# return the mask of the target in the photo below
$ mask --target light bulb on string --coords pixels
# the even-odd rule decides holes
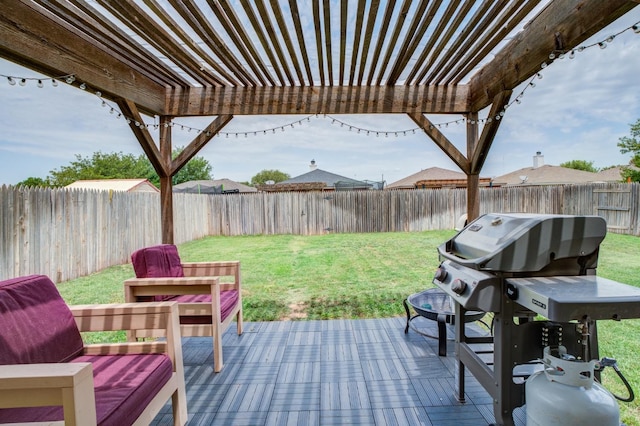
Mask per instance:
[[[15,86],[16,82],[13,78],[9,76],[8,78],[7,76],[8,83],[13,86],[14,84]]]
[[[25,86],[26,84],[26,79],[24,78],[22,78],[19,83],[20,86]]]
[[[37,87],[39,88],[43,88],[44,85],[43,84],[42,80],[39,79],[37,82]]]
[[[75,77],[72,75],[68,75],[70,76],[67,76],[65,80],[67,84],[71,84],[75,81]]]
[[[640,23],[638,23],[636,24],[631,27],[634,32],[634,33],[639,34],[640,34]]]
[[[52,80],[52,85],[53,87],[57,87],[58,85],[58,83],[56,79],[52,79],[51,82]]]
[[[607,47],[607,43],[603,41],[604,42],[599,42],[598,45],[601,49],[605,49]]]

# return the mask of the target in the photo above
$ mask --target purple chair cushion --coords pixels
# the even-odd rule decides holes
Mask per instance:
[[[52,281],[45,275],[33,275],[0,282],[0,364],[4,365],[19,364],[67,362],[81,354],[83,350],[83,344],[81,336],[71,312]]]
[[[141,249],[134,252],[131,257],[134,270],[137,278],[185,277],[178,251],[176,246],[171,244],[163,244]],[[137,301],[163,301],[170,300],[174,296],[166,295],[157,295],[152,297],[141,297]]]
[[[132,424],[156,394],[168,381],[172,374],[172,364],[168,356],[159,354],[143,355],[106,355],[84,356],[77,357],[73,362],[91,362],[93,366],[94,380],[96,395],[96,412],[98,425],[105,426],[111,425],[116,426]],[[62,407],[39,407],[35,408],[0,409],[0,423],[47,421],[63,420]]]
[[[132,255],[132,263],[137,278],[150,278],[173,277],[184,277],[184,273],[176,246],[171,244],[164,244],[145,248],[135,251]]]
[[[221,318],[223,322],[226,319],[238,303],[239,293],[237,290],[229,290],[225,291],[222,291],[220,295],[221,311]],[[181,295],[171,299],[182,303],[211,303],[211,295]],[[196,316],[180,316],[180,324],[212,324],[212,317]]]

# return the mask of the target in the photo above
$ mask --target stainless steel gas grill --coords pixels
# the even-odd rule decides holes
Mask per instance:
[[[605,220],[597,216],[537,215],[525,214],[488,214],[478,218],[438,248],[441,263],[432,281],[455,301],[455,315],[460,319],[468,310],[493,312],[493,334],[488,337],[471,337],[466,335],[466,324],[462,320],[455,323],[456,338],[455,349],[457,360],[456,397],[464,402],[465,368],[471,372],[493,398],[497,424],[513,425],[512,411],[525,403],[524,378],[532,372],[529,367],[543,358],[545,347],[557,352],[559,347],[579,360],[590,361],[599,358],[596,320],[610,319],[617,320],[640,317],[640,289],[596,276],[599,247],[606,234]]]

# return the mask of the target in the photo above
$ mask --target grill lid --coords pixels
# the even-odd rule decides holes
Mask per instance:
[[[508,272],[537,272],[556,262],[566,259],[576,259],[575,265],[583,269],[587,266],[595,268],[597,261],[597,254],[599,246],[606,234],[606,221],[601,217],[595,216],[546,215],[515,213],[502,214],[490,213],[479,217],[453,237],[438,248],[440,256],[474,269]],[[590,263],[585,266],[582,260],[588,257]],[[567,269],[566,274],[572,274],[577,272]]]

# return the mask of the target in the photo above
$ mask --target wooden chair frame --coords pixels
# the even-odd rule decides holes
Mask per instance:
[[[149,425],[170,398],[172,401],[174,426],[185,425],[188,420],[182,350],[179,331],[178,306],[176,302],[154,302],[150,303],[111,304],[107,305],[79,305],[70,307],[80,331],[111,331],[136,329],[143,326],[152,329],[163,330],[167,341],[163,341],[85,345],[83,355],[138,354],[164,353],[168,355],[173,365],[173,372],[168,382],[162,387],[133,424],[140,425]],[[40,364],[0,365],[0,408],[27,407],[58,405],[63,407],[64,422],[49,422],[45,424],[74,425],[97,425],[92,363],[46,363]]]
[[[211,317],[211,324],[181,324],[180,328],[182,337],[201,336],[209,336],[213,337],[214,369],[216,373],[221,371],[223,367],[223,354],[222,335],[231,324],[235,316],[237,327],[237,334],[241,335],[243,331],[241,284],[240,261],[222,261],[218,262],[186,262],[182,264],[185,277],[173,278],[134,278],[126,280],[124,284],[126,302],[135,302],[139,296],[211,294],[211,303],[179,303],[179,316],[202,316]],[[223,321],[221,317],[220,300],[220,292],[226,290],[237,290],[239,296],[235,307]],[[127,334],[130,340],[142,337],[161,336],[152,330],[140,329]],[[220,283],[220,277],[232,277],[232,282],[226,283]]]

